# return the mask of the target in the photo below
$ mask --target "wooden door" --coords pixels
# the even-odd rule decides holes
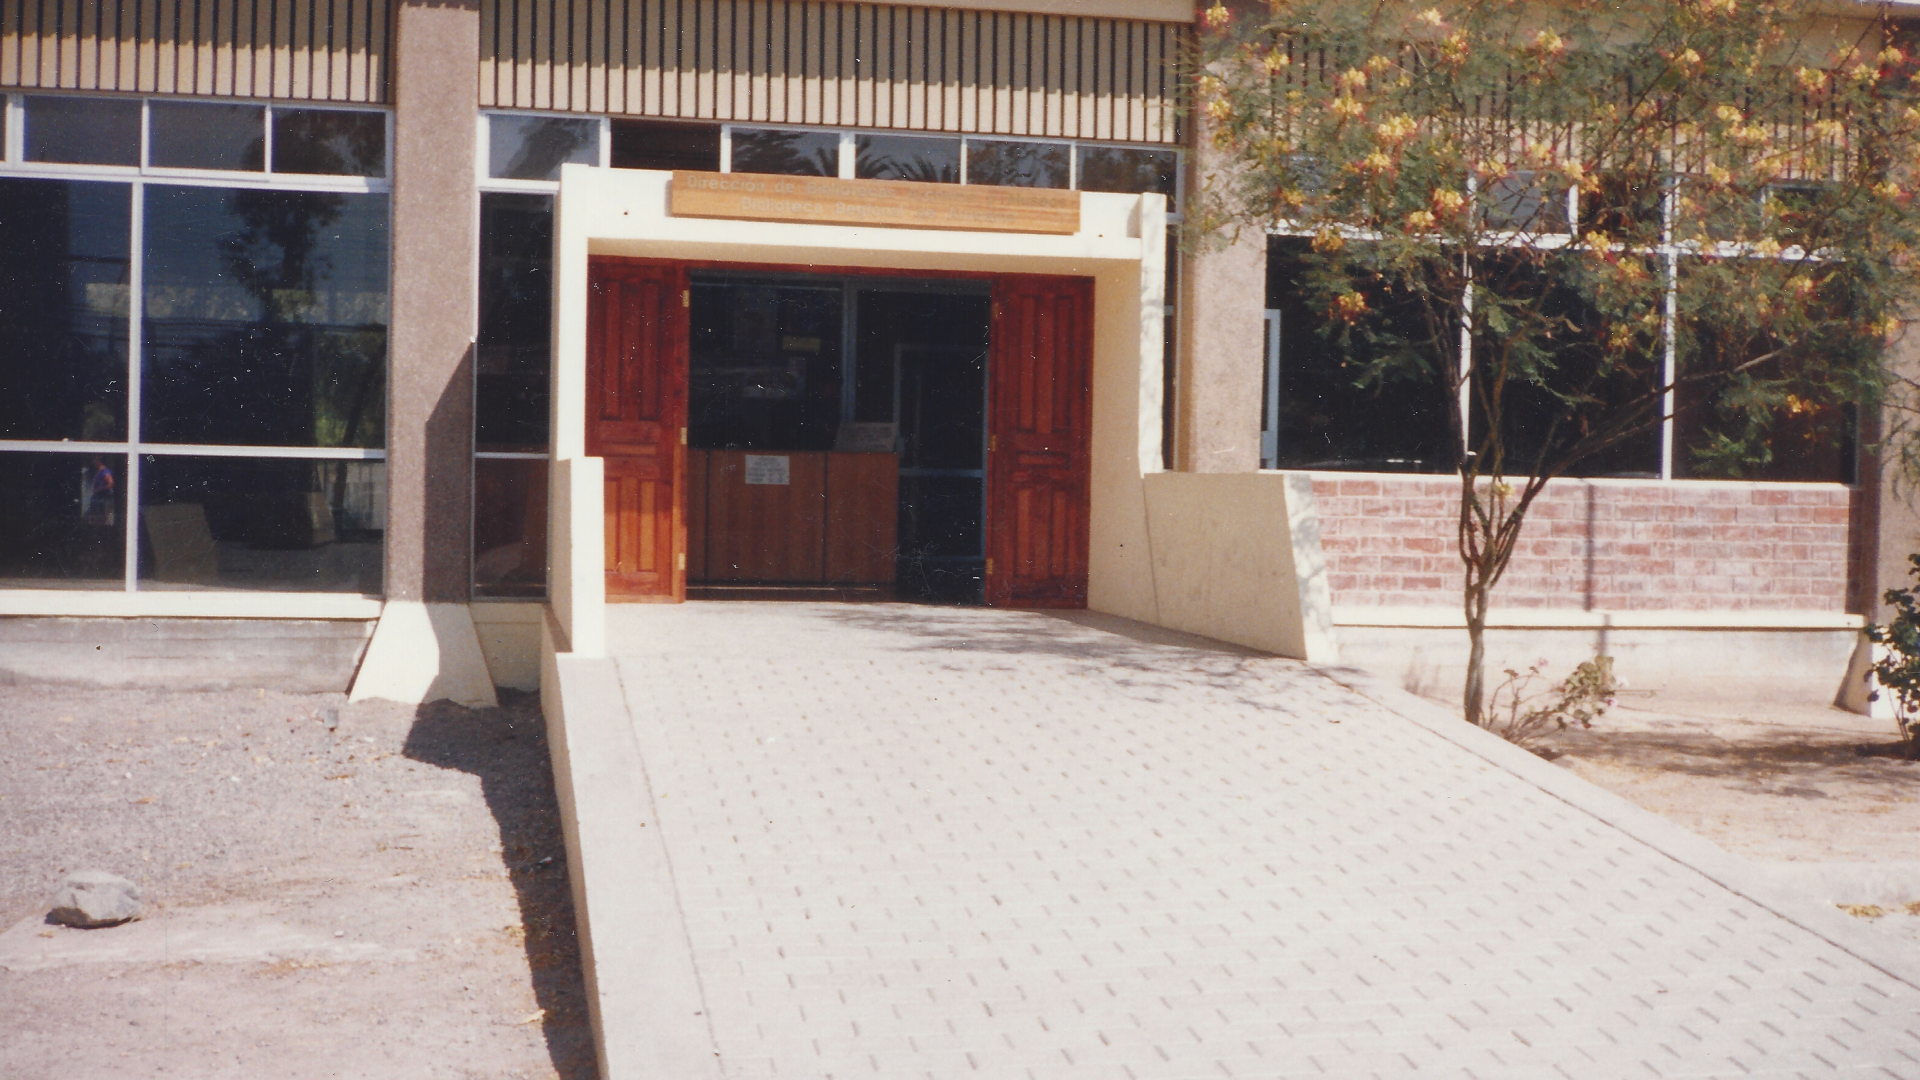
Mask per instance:
[[[993,309],[989,421],[986,600],[992,606],[1083,608],[1087,603],[1089,549],[1092,337],[1092,281],[1083,278],[1007,275],[996,280]]]
[[[590,259],[586,452],[604,459],[606,586],[609,601],[681,601],[685,599],[685,438],[687,418],[687,274],[682,266],[628,260]]]

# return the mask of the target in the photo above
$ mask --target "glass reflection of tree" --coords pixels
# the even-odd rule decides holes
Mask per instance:
[[[959,180],[959,163],[958,140],[927,148],[901,146],[908,141],[877,139],[872,141],[862,140],[857,150],[856,175],[861,177],[931,183],[957,184]],[[934,140],[912,140],[916,142]]]
[[[245,189],[230,192],[227,209],[239,227],[219,240],[219,250],[231,280],[253,297],[259,321],[228,330],[220,351],[242,371],[261,380],[246,400],[250,414],[238,420],[235,441],[266,444],[331,446],[376,444],[385,329],[377,323],[347,324],[360,295],[339,288],[324,243],[326,231],[346,217],[346,195]],[[325,489],[318,464],[293,460],[260,461],[260,481],[266,490],[295,496],[291,510],[297,519],[306,494]],[[306,546],[300,538],[307,530],[282,523],[257,528],[257,538]],[[338,519],[346,492],[346,462],[332,466],[331,508]]]
[[[733,171],[771,174],[832,177],[838,175],[838,137],[816,133],[776,130],[758,130],[749,132],[736,131],[733,138]]]

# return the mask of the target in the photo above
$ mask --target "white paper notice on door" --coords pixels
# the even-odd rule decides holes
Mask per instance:
[[[745,483],[749,485],[771,485],[786,486],[790,484],[790,457],[786,455],[749,455],[743,455]]]

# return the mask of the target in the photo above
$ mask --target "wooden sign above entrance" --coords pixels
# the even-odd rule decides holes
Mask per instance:
[[[856,180],[781,175],[674,171],[668,208],[673,216],[756,220],[818,224],[852,225],[1030,233],[1071,234],[1080,230],[1079,193],[1063,190],[934,184],[908,181]]]

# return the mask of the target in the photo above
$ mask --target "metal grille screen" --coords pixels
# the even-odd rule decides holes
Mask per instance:
[[[385,103],[389,44],[389,0],[0,0],[0,87],[113,91],[375,103]]]
[[[482,107],[562,110],[692,119],[862,127],[1168,143],[1178,142],[1176,66],[1184,28],[1173,23],[808,0],[482,0]]]

